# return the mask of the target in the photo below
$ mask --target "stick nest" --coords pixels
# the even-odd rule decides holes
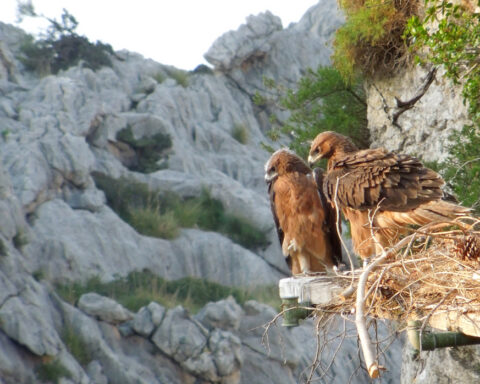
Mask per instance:
[[[435,312],[452,311],[459,313],[480,313],[480,220],[469,217],[446,223],[431,224],[415,231],[407,245],[398,249],[393,248],[391,255],[370,272],[366,285],[365,298],[365,312],[368,317],[397,320],[404,323],[408,319],[426,320]],[[333,315],[351,313],[355,307],[356,295],[356,286],[363,269],[336,275],[335,282],[344,288],[353,287],[352,294],[345,294],[333,303],[316,307],[316,316],[320,325]]]

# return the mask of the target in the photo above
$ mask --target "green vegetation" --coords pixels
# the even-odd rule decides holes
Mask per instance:
[[[253,288],[247,288],[229,287],[197,278],[188,277],[173,281],[167,281],[146,270],[140,272],[132,272],[124,278],[120,278],[108,283],[102,283],[99,278],[92,278],[83,284],[77,283],[56,286],[57,291],[64,300],[74,304],[83,293],[94,292],[112,298],[130,310],[136,312],[142,307],[154,301],[168,308],[181,305],[195,313],[210,301],[217,301],[232,295],[241,306],[247,301],[252,299],[266,303],[280,309],[280,300],[278,296],[278,288],[274,286],[260,286]]]
[[[107,199],[107,203],[121,218],[132,226],[141,234],[164,238],[173,238],[178,235],[180,227],[188,228],[195,227],[205,230],[218,232],[227,236],[237,243],[249,249],[255,249],[268,245],[266,232],[257,228],[245,219],[225,212],[222,202],[217,199],[211,197],[209,192],[205,188],[199,197],[183,199],[172,193],[164,192],[160,193],[151,191],[145,183],[133,182],[126,179],[114,179],[104,174],[94,174],[94,179],[98,188],[104,191]]]
[[[334,43],[334,53],[332,57],[334,67],[338,69],[344,79],[348,82],[353,81],[358,74],[369,77],[386,75],[408,62],[408,50],[403,37],[405,27],[410,17],[417,14],[419,6],[419,0],[398,0],[394,1],[374,0],[341,0],[340,5],[346,16],[346,23],[336,31]]]
[[[461,132],[454,132],[451,137],[453,141],[449,149],[449,156],[446,162],[441,166],[444,170],[443,175],[448,184],[463,205],[468,207],[472,207],[476,215],[480,214],[480,136],[478,126],[468,125],[463,128]]]
[[[369,143],[369,132],[367,127],[366,100],[364,89],[360,79],[351,83],[346,83],[339,72],[333,68],[327,67],[319,67],[317,71],[309,70],[305,76],[300,79],[297,90],[290,90],[286,91],[280,101],[282,107],[290,111],[291,115],[282,127],[272,129],[269,133],[271,138],[275,140],[282,134],[290,135],[291,139],[290,148],[306,159],[311,141],[320,132],[331,130],[350,136],[360,147],[367,147]],[[257,101],[261,100],[261,96],[257,96]],[[265,83],[271,87],[272,83]]]
[[[58,384],[61,378],[71,378],[71,373],[63,365],[59,360],[54,360],[50,362],[46,362],[37,367],[36,372],[36,376],[40,381],[45,382],[49,382]]]
[[[84,66],[95,70],[103,66],[112,66],[110,57],[113,53],[111,46],[100,42],[92,43],[85,37],[77,34],[76,30],[78,23],[74,16],[64,9],[60,21],[36,13],[31,1],[19,1],[18,12],[21,20],[25,17],[45,18],[50,24],[45,33],[46,37],[41,39],[35,40],[31,35],[26,39],[21,47],[23,55],[20,59],[28,70],[35,71],[42,75],[55,74],[59,71],[77,65],[81,60]]]
[[[25,232],[22,228],[18,228],[16,233],[12,240],[15,247],[20,250],[27,244],[28,244],[28,238]]]
[[[412,44],[412,48],[421,53],[416,58],[417,62],[422,64],[428,62],[445,67],[446,75],[456,84],[461,82],[463,86],[462,94],[468,107],[472,124],[464,127],[462,131],[451,136],[452,144],[449,148],[449,156],[446,162],[442,165],[444,176],[450,186],[464,205],[473,207],[476,213],[480,213],[480,159],[479,155],[480,141],[480,66],[478,65],[480,56],[480,13],[473,11],[475,4],[467,2],[459,4],[444,0],[425,0],[425,16],[421,18],[417,16],[410,20],[405,34]],[[439,26],[432,29],[432,23]]]
[[[70,353],[74,357],[78,363],[84,367],[87,366],[91,359],[88,353],[85,342],[73,328],[69,325],[65,325],[61,336],[62,340]]]
[[[173,69],[168,71],[168,75],[176,81],[178,85],[179,85],[185,88],[188,86],[189,82],[189,72],[179,69]]]
[[[163,83],[165,81],[166,77],[162,72],[159,72],[154,75],[153,74],[153,79],[159,84]]]
[[[246,144],[248,142],[248,138],[249,136],[247,127],[243,124],[235,124],[231,132],[232,137],[240,143],[242,144]]]
[[[128,168],[131,170],[144,173],[150,173],[161,169],[165,169],[168,166],[167,161],[168,157],[165,153],[165,151],[171,148],[172,144],[171,138],[168,134],[158,133],[150,137],[144,137],[137,139],[134,136],[131,127],[128,127],[118,132],[116,136],[116,139],[129,145],[134,149],[137,155],[137,161]],[[161,158],[165,159],[162,163],[158,163]]]
[[[212,69],[206,65],[202,64],[198,65],[192,72],[195,74],[211,75],[214,73]]]
[[[8,249],[7,247],[2,239],[0,239],[0,257],[7,256],[8,254]]]

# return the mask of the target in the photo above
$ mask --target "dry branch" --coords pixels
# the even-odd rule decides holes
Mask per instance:
[[[319,320],[319,327],[328,322],[331,317],[352,313],[355,307],[355,323],[368,372],[371,377],[378,377],[381,368],[375,346],[378,341],[371,339],[368,332],[367,319],[392,319],[398,321],[406,329],[407,320],[416,320],[446,330],[460,330],[473,336],[480,336],[480,220],[472,217],[464,217],[450,222],[432,223],[417,230],[390,248],[385,250],[362,270],[347,271],[334,277],[334,282],[340,287],[353,289],[353,294],[326,304],[317,305],[315,314]]]

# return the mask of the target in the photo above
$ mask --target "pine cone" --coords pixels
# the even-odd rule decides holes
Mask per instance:
[[[457,256],[463,260],[470,260],[475,261],[480,259],[480,238],[475,235],[469,234],[464,237],[460,239],[456,243],[456,247],[455,252]]]

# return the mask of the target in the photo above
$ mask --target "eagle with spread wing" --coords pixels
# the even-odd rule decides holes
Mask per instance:
[[[282,250],[293,275],[303,273],[327,271],[337,265],[341,260],[341,245],[336,229],[336,213],[326,200],[321,187],[323,183],[323,171],[317,169],[312,172],[306,162],[289,150],[281,149],[274,152],[265,165],[265,178],[268,188],[272,212]]]
[[[359,150],[349,138],[335,132],[328,131],[319,134],[311,144],[308,161],[313,164],[323,157],[329,160],[323,186],[324,192],[332,204],[337,203],[346,218],[350,222],[353,245],[356,253],[365,259],[380,252],[383,247],[391,246],[397,242],[400,235],[406,233],[410,225],[424,225],[431,222],[446,221],[468,214],[470,210],[442,199],[444,194],[441,188],[444,182],[440,175],[425,166],[417,159],[408,155],[390,152],[383,148]]]

